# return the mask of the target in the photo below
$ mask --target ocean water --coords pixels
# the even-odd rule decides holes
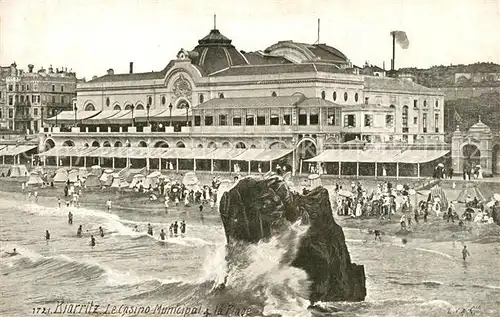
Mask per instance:
[[[374,242],[372,236],[357,229],[344,228],[349,250],[353,261],[365,265],[368,295],[366,301],[358,303],[319,303],[320,310],[308,310],[307,275],[301,270],[290,267],[288,263],[305,228],[295,224],[283,236],[242,249],[238,254],[240,266],[234,266],[225,262],[225,238],[223,228],[216,212],[206,213],[204,225],[195,215],[173,212],[169,214],[150,214],[146,211],[114,214],[97,209],[45,207],[27,200],[19,194],[0,194],[0,290],[0,316],[28,316],[48,312],[62,316],[200,316],[207,308],[212,315],[241,315],[308,316],[499,316],[500,304],[500,244],[494,240],[489,243],[466,243],[472,256],[464,263],[461,258],[462,242],[433,242],[422,240],[410,240],[404,245],[398,237],[384,236],[382,242]],[[169,237],[166,242],[161,242],[158,235],[161,228],[168,232],[168,226],[173,220],[187,219],[187,233],[185,237]],[[214,288],[228,275],[226,291],[214,292]],[[148,222],[154,226],[154,238],[145,234]],[[74,215],[74,225],[67,224],[67,214],[70,209]],[[78,224],[83,224],[84,237],[76,238]],[[93,247],[89,245],[91,233],[96,237],[97,246]],[[105,229],[105,238],[98,237],[99,225]],[[51,232],[51,241],[45,242],[45,229]],[[8,256],[14,247],[20,254],[16,256]],[[142,232],[132,231],[136,224]]]

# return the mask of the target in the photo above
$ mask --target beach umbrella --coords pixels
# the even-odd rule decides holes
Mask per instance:
[[[438,166],[440,167],[444,167],[444,164],[443,163],[439,163]]]

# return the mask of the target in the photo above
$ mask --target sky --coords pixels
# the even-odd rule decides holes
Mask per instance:
[[[159,71],[165,67],[181,48],[190,50],[214,27],[213,14],[217,15],[217,27],[239,50],[250,51],[262,50],[281,40],[290,40],[306,43],[317,42],[318,22],[320,18],[320,41],[339,49],[356,65],[362,66],[365,62],[382,66],[383,62],[389,69],[392,50],[391,30],[402,30],[406,32],[410,42],[408,50],[396,49],[396,67],[414,67],[425,68],[435,65],[466,64],[480,61],[500,63],[500,0],[287,0],[39,0],[0,0],[0,65],[6,66],[15,61],[19,68],[27,70],[27,64],[34,64],[37,71],[41,66],[47,69],[51,64],[56,68],[66,67],[75,71],[80,78],[105,75],[107,69],[112,68],[118,73],[127,73],[129,62],[134,61],[134,72]]]

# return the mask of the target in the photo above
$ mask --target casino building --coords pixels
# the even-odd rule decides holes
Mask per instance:
[[[360,75],[358,70],[340,50],[325,44],[307,44],[290,41],[279,41],[262,51],[250,52],[239,51],[218,29],[213,29],[190,51],[183,49],[162,70],[145,73],[135,73],[131,62],[129,74],[115,74],[112,68],[103,76],[78,84],[76,101],[73,111],[62,112],[46,120],[46,127],[40,135],[40,156],[47,164],[79,166],[97,164],[116,168],[130,164],[138,167],[186,169],[232,171],[236,161],[241,171],[267,170],[274,164],[288,164],[294,172],[307,171],[310,164],[320,163],[324,172],[331,174],[371,175],[384,173],[397,175],[416,176],[421,173],[421,164],[433,164],[450,150],[444,142],[444,93],[414,83],[410,77],[401,74],[390,77]],[[389,151],[390,155],[380,155],[382,149]],[[414,164],[409,169],[400,164]]]

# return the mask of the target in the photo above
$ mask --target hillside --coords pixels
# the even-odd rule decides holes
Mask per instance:
[[[474,63],[476,64],[464,65],[462,64],[458,65],[442,66],[444,65],[437,66],[433,66],[427,69],[411,68],[402,68],[398,70],[402,73],[407,73],[411,74],[415,77],[415,81],[418,83],[428,87],[470,87],[493,86],[500,86],[500,81],[474,83],[476,82],[460,83],[455,83],[455,73],[500,73],[500,65],[493,63]]]
[[[477,97],[466,99],[449,100],[445,102],[445,131],[449,133],[453,132],[459,123],[461,130],[467,129],[474,124],[478,122],[478,117],[481,116],[482,122],[489,126],[494,132],[500,131],[500,92],[491,92]],[[455,116],[455,110],[458,114],[459,118]]]

